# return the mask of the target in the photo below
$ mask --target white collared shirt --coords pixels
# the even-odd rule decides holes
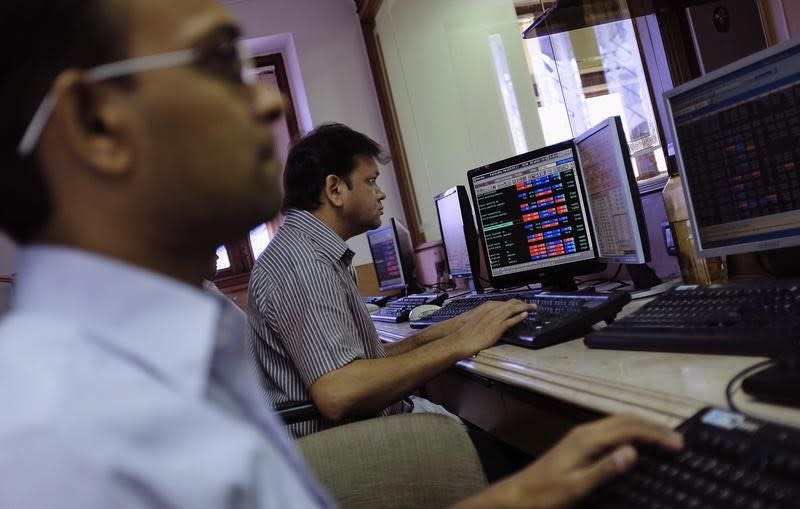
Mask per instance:
[[[38,246],[21,249],[18,258],[18,275],[11,310],[0,322],[0,507],[61,507],[65,508],[172,507],[200,508],[243,507],[324,507],[334,505],[309,472],[278,421],[265,406],[245,343],[245,322],[223,300],[169,278],[110,259],[71,249]]]

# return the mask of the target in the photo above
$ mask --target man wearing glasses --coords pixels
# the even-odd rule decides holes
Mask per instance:
[[[274,416],[264,406],[245,341],[245,321],[221,300],[199,289],[215,246],[238,238],[276,213],[281,200],[270,124],[281,114],[281,98],[252,81],[238,43],[238,29],[229,14],[210,0],[6,0],[0,4],[0,59],[4,64],[0,93],[3,116],[0,138],[0,228],[21,243],[15,299],[0,328],[0,507],[329,507],[334,504],[310,474]],[[535,465],[465,502],[465,507],[562,506],[634,463],[633,440],[646,441],[676,448],[679,441],[666,430],[631,418],[613,418],[579,429]]]

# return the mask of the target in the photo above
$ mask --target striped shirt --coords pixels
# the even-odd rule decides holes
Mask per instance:
[[[311,401],[308,389],[317,379],[358,359],[385,358],[386,354],[358,290],[354,270],[351,264],[354,254],[345,242],[323,222],[307,211],[291,210],[277,234],[256,262],[251,274],[249,292],[250,341],[263,372],[266,393],[272,405],[290,401]],[[296,438],[330,427],[324,420],[318,419],[289,426],[289,430]],[[382,416],[405,412],[405,405],[400,401],[378,413]]]

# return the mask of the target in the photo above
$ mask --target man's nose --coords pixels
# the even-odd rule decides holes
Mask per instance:
[[[253,85],[253,93],[252,104],[254,116],[260,120],[267,122],[271,124],[282,116],[284,112],[284,98],[277,89],[262,83],[257,83]]]

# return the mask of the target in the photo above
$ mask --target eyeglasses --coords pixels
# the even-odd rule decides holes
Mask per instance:
[[[87,84],[127,76],[144,72],[186,65],[197,65],[211,75],[234,84],[250,86],[256,82],[257,75],[250,55],[242,41],[230,41],[208,49],[187,49],[128,59],[101,65],[87,70],[83,79]],[[18,146],[18,154],[23,157],[33,152],[51,115],[58,98],[51,89],[37,109],[28,125]]]

